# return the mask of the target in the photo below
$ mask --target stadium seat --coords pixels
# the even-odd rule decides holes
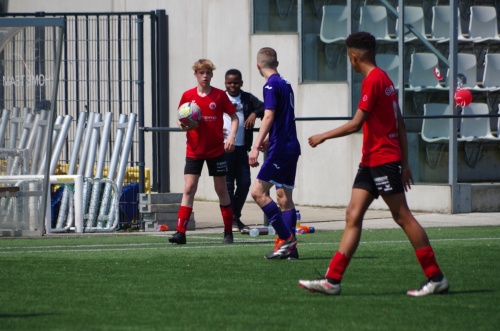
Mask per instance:
[[[448,142],[450,137],[449,130],[449,119],[444,118],[440,118],[428,119],[424,118],[422,125],[422,131],[421,135],[423,140],[429,143],[444,142]],[[434,116],[451,115],[452,113],[449,104],[428,103],[424,105],[424,116]]]
[[[347,6],[331,5],[323,6],[323,12],[321,24],[320,29],[320,39],[325,43],[341,43],[343,44],[346,39],[347,35],[347,24],[348,18],[350,14]]]
[[[450,30],[451,10],[450,6],[432,6],[431,37],[429,40],[434,41],[441,43],[449,42],[450,36]],[[458,19],[457,17],[458,27],[458,41],[466,41],[467,39],[463,36],[459,17],[461,16],[458,12]]]
[[[425,21],[423,8],[418,6],[404,6],[404,24],[412,26],[413,28],[425,38],[426,38],[425,27]],[[410,42],[415,40],[418,38],[405,26],[404,31],[404,38],[405,42]],[[398,33],[398,22],[396,22],[396,33]]]
[[[481,141],[500,140],[500,138],[493,136],[490,125],[490,118],[486,117],[464,117],[461,119],[460,136],[460,140],[467,141]],[[489,109],[487,103],[472,103],[463,108],[462,115],[485,115],[489,114]]]
[[[500,41],[498,34],[497,19],[497,15],[495,7],[491,6],[470,6],[470,12],[471,10],[469,25],[469,38],[476,43],[482,42],[493,41]]]
[[[445,118],[423,118],[421,137],[425,141],[426,161],[431,168],[435,168],[439,165],[444,149],[448,146],[450,135],[450,126],[449,119]],[[450,106],[448,104],[432,103],[424,104],[424,116],[438,116],[451,115],[452,113]]]
[[[482,90],[477,84],[477,60],[475,54],[465,53],[457,53],[457,75],[459,78],[462,77],[462,79],[458,79],[462,82],[462,87],[475,90]],[[449,69],[447,72],[446,86],[450,86],[450,82]]]
[[[396,90],[399,85],[398,75],[399,69],[399,58],[398,54],[382,53],[376,54],[376,62],[377,66],[384,70],[392,81]]]
[[[485,89],[489,91],[493,91],[500,90],[500,54],[485,54],[485,65],[483,74],[482,85],[483,89]]]
[[[427,90],[432,89],[439,89],[444,90],[437,79],[434,74],[434,70],[438,65],[438,59],[436,55],[432,53],[412,53],[411,56],[411,60],[409,76],[409,86],[408,90],[419,91]]]
[[[388,19],[387,10],[385,6],[379,6],[372,5],[368,6],[360,6],[360,12],[359,31],[365,31],[369,32],[374,35],[378,43],[384,43],[397,42],[397,39],[391,38],[388,32]]]

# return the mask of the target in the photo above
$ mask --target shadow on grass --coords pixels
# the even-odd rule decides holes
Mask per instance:
[[[16,313],[8,314],[4,314],[0,313],[0,319],[13,318],[29,318],[38,317],[56,315],[52,313],[32,313],[20,314],[22,313],[14,314]]]
[[[471,294],[488,293],[492,293],[497,292],[496,290],[486,289],[480,289],[478,290],[469,290],[459,291],[453,290],[455,291],[450,290],[447,294],[442,294],[445,295],[452,295],[467,294]]]
[[[330,261],[331,259],[331,257],[305,257],[299,256],[301,257],[297,260],[295,261],[310,261],[315,260]]]
[[[469,294],[490,293],[497,292],[494,290],[482,289],[484,290],[477,290],[455,291],[451,291],[451,290],[447,293],[439,294],[435,294],[431,296],[440,296],[445,297],[451,295]],[[393,291],[395,292],[375,293],[357,293],[341,294],[344,296],[398,296],[405,295],[405,293],[401,291]],[[406,297],[410,298],[414,297],[408,296]]]

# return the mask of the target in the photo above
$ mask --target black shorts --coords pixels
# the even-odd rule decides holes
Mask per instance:
[[[360,164],[358,170],[356,177],[354,181],[353,188],[362,189],[368,191],[377,199],[379,195],[387,195],[401,193],[405,191],[402,182],[400,162],[391,162],[379,166],[371,167],[366,167]]]
[[[225,155],[225,153],[217,157],[206,159],[202,159],[192,158],[186,157],[186,162],[184,170],[184,174],[188,174],[201,175],[204,163],[206,160],[208,168],[209,176],[226,176],[228,171]]]

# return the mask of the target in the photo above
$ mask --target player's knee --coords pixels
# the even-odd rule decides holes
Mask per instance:
[[[363,214],[361,213],[356,209],[348,207],[346,210],[346,225],[352,225],[354,226],[362,222],[363,218]]]
[[[197,190],[197,186],[195,185],[186,185],[184,188],[184,194],[188,196],[194,196]]]
[[[250,193],[253,200],[257,202],[257,203],[264,198],[265,198],[265,193],[264,195],[261,191],[254,188],[253,188]]]

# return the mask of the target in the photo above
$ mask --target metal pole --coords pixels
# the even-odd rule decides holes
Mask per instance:
[[[54,147],[51,154],[52,155],[50,161],[49,175],[50,175],[54,174],[57,164],[59,157],[59,155],[65,143],[66,137],[69,130],[70,124],[71,126],[72,116],[67,114],[64,118],[64,120],[60,130]]]
[[[33,151],[33,156],[30,173],[33,174],[37,174],[40,166],[40,159],[42,155],[44,150],[43,148],[44,138],[48,132],[48,122],[47,120],[49,116],[49,111],[45,110],[41,110],[41,118],[38,122],[38,128],[36,134],[36,138],[34,143],[35,145]]]
[[[158,126],[163,127],[169,127],[169,81],[168,76],[169,72],[168,63],[168,18],[164,10],[156,10],[158,22],[157,28],[158,34],[158,50],[157,54],[158,64],[158,122]],[[169,134],[163,133],[158,133],[158,139],[162,142],[158,145],[158,149],[156,152],[158,156],[158,163],[154,165],[158,168],[158,193],[170,192],[170,176],[169,172],[170,168],[169,149]]]
[[[459,213],[459,192],[457,182],[458,164],[457,157],[457,141],[458,119],[455,117],[450,120],[449,124],[450,128],[449,155],[448,165],[449,169],[448,178],[448,182],[451,186],[451,213]],[[457,1],[450,1],[450,7],[452,14],[450,20],[450,37],[449,44],[450,64],[449,68],[452,79],[450,83],[449,98],[449,105],[453,111],[453,115],[457,115],[457,110],[455,106],[454,96],[457,86],[457,49],[458,27],[458,16]]]
[[[124,140],[121,154],[120,161],[117,171],[116,183],[117,189],[116,196],[120,197],[126,171],[126,167],[128,160],[128,158],[131,148],[133,137],[136,119],[136,114],[132,113],[128,117],[129,122],[128,122],[126,135]],[[110,207],[110,211],[108,219],[108,227],[114,227],[117,223],[119,221],[116,217],[116,212],[119,207],[117,203],[113,203]]]
[[[54,84],[52,87],[51,103],[48,123],[52,123],[56,113],[57,96],[59,81],[59,76],[62,57],[62,48],[64,37],[64,28],[65,24],[64,22],[59,30],[58,39],[58,45],[56,53],[54,76]],[[52,131],[49,126],[48,134],[49,136],[47,140],[45,163],[46,172],[44,175],[43,189],[46,190],[41,202],[42,210],[41,216],[46,216],[48,210],[47,206],[49,202],[50,194],[50,184],[49,179],[50,167],[50,157],[52,150]],[[40,235],[43,235],[44,229],[44,223],[43,221],[44,217],[41,217],[39,223]]]
[[[138,88],[138,126],[143,128],[144,124],[144,48],[144,16],[140,15],[137,20],[138,24],[138,71],[138,82],[137,80]],[[138,130],[138,150],[139,155],[138,156],[139,160],[138,164],[139,170],[139,193],[144,193],[145,189],[145,173],[144,175],[145,167],[145,161],[144,130]]]
[[[125,114],[120,114],[119,122],[117,126],[117,130],[115,136],[115,144],[112,153],[111,159],[108,168],[107,179],[110,179],[105,185],[104,191],[102,196],[100,209],[98,219],[100,224],[104,216],[108,215],[109,209],[109,205],[111,201],[112,197],[111,191],[112,187],[110,183],[113,181],[117,166],[123,139],[124,131],[127,126],[126,122],[129,117]]]
[[[156,48],[156,16],[154,12],[151,12],[150,17],[150,26],[151,62],[150,60],[151,66],[151,117],[153,126],[157,126],[157,116],[156,118],[157,110],[157,64],[158,58],[156,57],[157,53]],[[157,184],[156,182],[157,174],[157,153],[153,153],[152,158],[152,162],[153,166],[151,175],[154,180],[150,180],[151,189],[156,192],[157,188]],[[152,135],[152,150],[157,152],[157,133]],[[139,130],[141,130],[141,125],[139,125]]]

